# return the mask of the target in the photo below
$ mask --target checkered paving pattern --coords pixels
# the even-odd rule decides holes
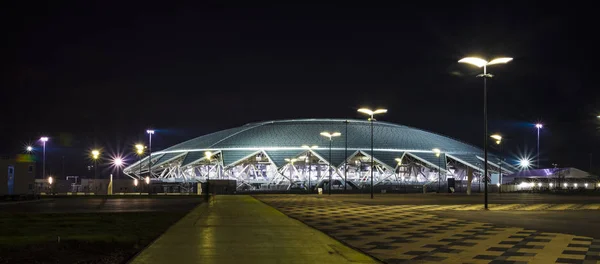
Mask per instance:
[[[489,204],[488,206],[489,210],[496,211],[508,210],[513,211],[533,211],[550,210],[554,211],[559,210],[600,210],[600,204]],[[481,204],[463,204],[459,205],[396,205],[395,207],[413,211],[441,211],[454,210],[463,211],[484,210],[484,206]]]
[[[257,196],[256,198],[277,209],[288,216],[295,218],[386,263],[427,262],[451,263],[600,263],[600,239],[555,233],[548,233],[520,228],[498,226],[490,224],[449,218],[444,218],[424,212],[425,206],[403,206],[363,205],[320,198],[297,196]]]

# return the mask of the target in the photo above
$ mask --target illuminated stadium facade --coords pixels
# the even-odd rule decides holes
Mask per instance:
[[[370,188],[371,180],[371,126],[370,121],[338,119],[297,119],[251,123],[243,126],[220,131],[192,139],[152,154],[151,178],[153,182],[179,183],[183,185],[217,179],[237,180],[237,190],[282,190],[315,188],[329,185],[329,167],[331,166],[332,190],[347,188],[351,189]],[[437,184],[439,178],[443,185],[448,177],[459,181],[466,180],[471,175],[475,185],[482,180],[483,150],[441,135],[410,127],[384,122],[375,121],[373,130],[374,186],[380,188],[412,184]],[[142,178],[149,175],[149,166],[147,157],[123,170],[131,178]],[[500,167],[498,157],[490,154],[488,170],[493,174],[497,174],[501,167],[504,175],[515,171],[514,167],[503,162]],[[330,159],[329,139],[320,135],[323,131],[340,132],[341,136],[333,138]],[[434,148],[440,149],[440,154],[436,155]],[[306,146],[319,146],[312,149]]]

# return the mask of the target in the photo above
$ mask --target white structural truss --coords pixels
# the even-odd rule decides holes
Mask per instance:
[[[185,183],[204,182],[208,179],[215,180],[219,179],[236,180],[238,190],[281,190],[317,188],[326,186],[329,182],[329,161],[322,154],[312,150],[298,149],[297,154],[288,158],[290,161],[278,165],[269,155],[269,151],[259,149],[229,164],[224,164],[224,151],[211,149],[212,155],[210,159],[200,154],[209,149],[191,152],[172,153],[164,153],[158,152],[153,155],[152,178],[162,182]],[[436,160],[422,158],[424,152],[413,153],[409,152],[391,152],[398,155],[399,163],[394,159],[394,164],[387,164],[375,157],[374,185],[437,184],[438,180],[445,183],[449,177],[459,181],[467,180],[470,172],[474,183],[481,182],[483,160],[474,155],[474,164],[461,159],[459,155],[455,156],[449,153],[440,157]],[[332,189],[343,189],[345,184],[348,189],[370,188],[370,161],[371,157],[368,150],[354,150],[348,157],[347,161],[342,160],[340,164],[331,164]],[[124,171],[129,177],[141,179],[148,175],[147,159],[130,165]],[[488,167],[490,174],[498,173],[500,168],[499,164],[490,161]],[[504,162],[502,168],[502,174],[508,174],[514,172],[514,167]],[[190,161],[187,157],[193,152],[200,158]],[[271,154],[275,151],[270,148]]]
[[[450,178],[460,181],[467,180],[474,182],[482,181],[483,161],[483,151],[477,147],[434,133],[402,125],[376,121],[371,128],[371,122],[364,120],[332,119],[297,119],[260,122],[220,131],[188,140],[152,154],[151,167],[147,157],[125,168],[123,172],[130,177],[141,179],[149,175],[154,182],[179,183],[186,184],[221,179],[236,180],[238,190],[275,190],[312,189],[325,186],[334,189],[351,189],[370,188],[372,174],[373,185],[387,187],[405,184],[443,184]],[[490,178],[501,170],[504,175],[515,171],[514,167],[504,162],[499,166],[499,158],[490,153],[488,164]],[[340,136],[331,142],[320,135],[324,131],[339,132]],[[375,163],[371,175],[371,158]],[[211,152],[210,158],[205,157],[205,152]],[[439,149],[439,154],[432,151]]]

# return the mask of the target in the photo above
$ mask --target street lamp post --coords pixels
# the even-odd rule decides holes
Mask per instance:
[[[209,194],[210,189],[209,188],[210,174],[210,170],[211,158],[213,154],[211,151],[205,151],[205,157],[208,161],[209,162],[209,166],[207,170],[207,178],[206,185],[207,201],[210,197],[210,192]]]
[[[311,184],[311,149],[316,149],[319,147],[316,145],[310,146],[306,145],[302,145],[303,150],[304,149],[307,149],[307,159],[304,163],[308,163],[308,193],[312,193]]]
[[[540,159],[540,129],[542,129],[544,124],[538,123],[534,126],[537,128],[537,159],[536,165],[538,170],[540,167],[539,163]]]
[[[116,177],[118,180],[119,176],[119,170],[123,164],[124,162],[122,158],[120,157],[115,157],[113,160],[113,164],[117,170]]]
[[[298,161],[297,160],[296,158],[285,158],[284,160],[289,163],[292,167],[293,169],[294,167],[294,162]],[[290,187],[293,183],[292,178],[293,177],[293,173],[290,169]]]
[[[94,161],[94,171],[95,169],[94,175],[94,179],[97,179],[97,161],[99,157],[100,153],[100,151],[95,149],[96,150],[92,150],[91,155],[92,153],[92,158]]]
[[[439,148],[435,148],[431,150],[435,153],[436,158],[437,156],[438,158],[438,193],[442,192],[441,191],[441,151]]]
[[[329,178],[328,191],[329,195],[331,195],[332,177],[331,165],[332,159],[331,161],[332,144],[333,138],[341,136],[341,133],[339,132],[335,132],[331,133],[324,131],[326,132],[321,132],[320,135],[321,135],[328,138],[329,140],[329,158],[328,162],[329,166]]]
[[[46,142],[49,140],[48,137],[41,137],[40,140],[42,141],[43,147],[43,173],[42,178],[44,178],[46,177],[45,164],[46,157],[45,152],[46,146]]]
[[[152,168],[151,155],[152,139],[152,135],[156,132],[153,130],[149,129],[146,131],[149,136],[149,160],[148,158],[149,166],[149,176],[152,176]]]
[[[370,116],[369,121],[370,121],[371,129],[371,188],[370,192],[371,198],[372,200],[374,196],[373,192],[374,190],[373,181],[374,161],[373,155],[374,155],[373,145],[374,139],[373,140],[374,134],[373,120],[375,122],[374,115],[379,114],[387,113],[387,109],[377,109],[373,111],[373,110],[365,108],[361,108],[357,110],[359,112]]]
[[[490,136],[490,137],[495,140],[495,142],[499,147],[500,154],[499,163],[499,185],[498,184],[499,190],[498,188],[498,193],[501,193],[502,181],[502,147],[501,143],[502,139],[502,136],[498,134],[494,134]]]
[[[467,57],[457,61],[460,63],[466,63],[482,68],[483,66],[483,74],[476,75],[479,77],[483,77],[484,81],[484,99],[483,97],[484,105],[484,169],[484,193],[485,191],[484,200],[484,206],[487,211],[488,207],[488,199],[487,186],[488,182],[487,177],[488,157],[487,142],[488,138],[487,113],[487,79],[494,76],[491,74],[487,73],[487,66],[491,65],[500,64],[506,64],[514,59],[506,57],[502,58],[497,58],[490,61],[489,62],[480,58],[474,57]]]

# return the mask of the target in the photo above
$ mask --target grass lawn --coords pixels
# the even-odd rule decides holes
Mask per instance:
[[[168,228],[188,212],[142,212],[140,213],[89,213],[55,214],[18,214],[0,213],[0,263],[121,263],[125,262],[164,232]]]

